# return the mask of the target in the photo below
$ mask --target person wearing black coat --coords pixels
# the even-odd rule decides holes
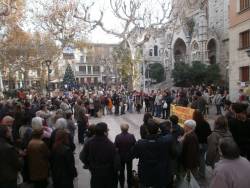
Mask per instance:
[[[127,125],[129,124],[123,124],[122,123],[121,128],[122,133],[116,136],[115,141],[115,145],[118,150],[119,156],[120,154],[121,164],[121,168],[119,176],[119,180],[121,188],[124,188],[125,178],[125,173],[124,175],[125,167],[126,165],[127,173],[127,180],[128,188],[131,188],[132,186],[132,163],[131,150],[134,145],[135,145],[136,141],[136,140],[133,134],[128,133],[129,126]]]
[[[119,95],[115,92],[113,96],[112,97],[113,104],[115,107],[115,115],[119,115],[119,110],[120,100]]]
[[[145,113],[144,116],[143,121],[143,125],[140,126],[140,135],[142,139],[146,139],[145,138],[148,134],[147,125],[147,121],[148,123],[149,119],[153,119],[153,115],[152,117],[151,113]]]
[[[236,143],[238,144],[240,151],[241,156],[243,156],[250,160],[250,120],[247,116],[247,111],[248,105],[246,104],[240,103],[236,103],[232,105],[232,108],[235,113],[235,118],[230,119],[228,123],[229,124],[229,128]]]
[[[171,143],[173,143],[174,139],[167,136],[164,138],[159,134],[158,135],[159,128],[155,121],[150,119],[148,122],[147,127],[149,134],[145,138],[138,141],[134,147],[132,152],[134,158],[139,158],[138,169],[138,174],[140,182],[140,187],[151,187],[158,188],[167,187],[171,181],[170,176],[171,178],[171,169],[170,164],[171,162],[170,157]]]
[[[0,125],[0,187],[7,188],[17,188],[17,177],[18,171],[22,170],[21,169],[21,161],[19,160],[19,156],[17,151],[16,150],[10,142],[10,130],[6,126]]]
[[[115,145],[106,137],[108,129],[107,124],[102,122],[95,125],[95,136],[86,143],[85,144],[81,153],[80,159],[84,164],[85,168],[88,168],[91,174],[91,178],[90,182],[91,188],[116,188],[117,186],[117,172],[119,168],[119,162],[117,156]]]
[[[77,178],[77,172],[75,166],[74,156],[73,153],[68,145],[69,145],[68,134],[65,130],[57,130],[55,138],[55,142],[52,149],[51,155],[51,159],[50,161],[52,173],[52,178],[54,186],[54,188],[74,188],[73,181],[76,176]]]
[[[205,154],[207,151],[207,137],[212,133],[211,130],[209,123],[205,120],[203,115],[201,111],[196,109],[193,115],[193,121],[194,119],[196,123],[195,132],[195,133],[198,139],[199,144],[200,156],[200,160],[199,175],[203,178],[205,178]]]

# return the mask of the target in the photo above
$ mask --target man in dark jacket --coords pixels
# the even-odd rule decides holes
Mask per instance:
[[[162,138],[158,132],[159,129],[157,125],[154,120],[149,120],[147,127],[149,135],[147,135],[145,139],[142,139],[137,142],[133,150],[133,157],[139,158],[138,171],[141,187],[154,187],[158,188],[165,187],[170,183],[170,175],[171,177],[170,170],[170,155],[169,157],[171,147],[170,146],[170,137]]]
[[[248,119],[247,115],[247,111],[248,105],[246,104],[240,103],[236,103],[232,105],[232,108],[235,114],[235,118],[230,119],[229,122],[229,128],[235,141],[238,145],[240,149],[240,155],[246,157],[249,161],[250,159],[250,119]]]
[[[78,112],[77,127],[78,125],[78,140],[80,144],[83,144],[84,142],[84,136],[85,132],[88,127],[88,118],[86,114],[85,113],[86,111],[84,107],[82,105]]]
[[[95,136],[85,144],[80,158],[86,167],[90,170],[91,174],[91,188],[116,188],[117,186],[117,167],[115,161],[116,163],[116,149],[113,143],[106,136],[108,131],[107,124],[102,122],[96,125],[95,130]]]
[[[119,176],[119,180],[121,188],[124,188],[125,176],[124,174],[125,168],[126,165],[127,173],[127,180],[128,188],[131,188],[132,186],[132,163],[131,150],[134,145],[135,145],[136,141],[136,140],[133,134],[128,133],[129,125],[127,124],[123,124],[122,123],[121,128],[122,133],[116,136],[115,141],[115,145],[118,150],[120,156],[121,162],[121,167]]]
[[[8,127],[1,125],[0,126],[0,187],[7,188],[17,188],[17,175],[21,168],[21,163],[17,152],[10,142],[10,138],[11,132]]]
[[[120,102],[119,95],[115,92],[113,96],[112,97],[113,104],[115,107],[115,115],[119,115],[119,108]]]

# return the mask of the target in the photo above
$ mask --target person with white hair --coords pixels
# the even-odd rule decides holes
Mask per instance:
[[[32,138],[29,143],[27,149],[27,154],[28,170],[30,179],[33,183],[34,187],[39,187],[43,188],[47,187],[47,180],[49,176],[49,150],[46,143],[42,140],[43,130],[43,119],[39,117],[36,117],[32,119],[32,125],[31,125],[33,130],[32,134]]]
[[[40,117],[35,117],[32,119],[31,126],[34,132],[35,131],[41,131],[43,128],[43,119]]]
[[[3,125],[11,127],[13,124],[15,119],[12,117],[8,115],[4,116],[4,117],[1,121],[1,125]]]
[[[194,174],[197,169],[199,165],[199,144],[198,139],[195,133],[196,122],[193,120],[186,120],[184,123],[184,132],[185,132],[182,138],[178,140],[182,143],[182,155],[181,157],[183,166],[186,171],[191,170]]]
[[[55,129],[66,129],[67,127],[67,123],[66,119],[62,118],[61,118],[57,119],[57,120],[55,124]]]
[[[70,133],[70,132],[67,128],[67,120],[63,118],[61,118],[57,119],[57,120],[54,127],[55,128],[51,135],[50,142],[49,147],[50,145],[50,149],[52,149],[53,145],[54,145],[55,141],[56,132],[59,130],[65,130],[67,133],[69,142],[69,146],[72,152],[73,151],[75,150],[75,145],[73,139],[73,138]]]

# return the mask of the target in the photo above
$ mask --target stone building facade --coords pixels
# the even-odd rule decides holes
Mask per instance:
[[[171,75],[171,73],[176,63],[186,63],[190,64],[194,61],[199,61],[207,65],[216,63],[220,66],[222,77],[226,84],[228,81],[229,48],[228,23],[228,8],[229,0],[172,0],[173,11],[169,21],[166,27],[159,29],[151,37],[143,46],[144,60],[146,62],[154,62],[161,61],[162,65],[164,66],[167,86],[170,87],[173,85]],[[150,56],[154,50],[155,45],[160,50],[159,57]]]
[[[176,63],[191,63],[194,61],[199,61],[206,64],[219,64],[223,78],[223,80],[227,81],[227,74],[229,57],[228,46],[229,42],[228,35],[228,0],[173,0],[173,13],[170,21],[172,25],[166,32],[166,49],[165,47],[166,55],[165,60],[168,72],[167,75],[171,74],[171,71]]]
[[[250,49],[250,0],[230,0],[229,13],[230,23],[229,32],[230,42],[230,46],[229,50],[230,54],[229,75],[230,73],[229,79],[230,97],[232,101],[237,101],[239,96],[239,90],[242,89],[248,90],[250,86],[250,58],[245,50]]]
[[[63,54],[63,61],[61,69],[63,73],[62,76],[63,77],[67,64],[70,64],[73,70],[75,75],[76,81],[80,86],[88,84],[92,84],[105,83],[112,82],[112,80],[115,75],[113,66],[114,64],[112,55],[113,49],[118,45],[112,44],[104,44],[88,43],[84,48],[80,49],[74,49],[66,50]]]

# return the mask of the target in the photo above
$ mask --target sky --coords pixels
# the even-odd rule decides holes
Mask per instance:
[[[91,17],[96,18],[98,19],[100,15],[100,11],[103,10],[104,10],[104,16],[103,21],[106,27],[111,29],[118,28],[116,27],[121,28],[119,20],[115,19],[113,15],[109,4],[109,0],[99,0],[94,2],[96,3],[91,11]],[[91,33],[89,38],[90,38],[92,42],[99,43],[106,43],[110,44],[113,43],[117,43],[122,40],[121,39],[105,32],[99,27],[98,27]]]
[[[85,2],[94,2],[94,6],[92,7],[90,11],[90,15],[91,19],[98,19],[100,15],[101,9],[104,13],[103,22],[106,28],[111,29],[117,31],[122,31],[122,27],[123,22],[122,22],[117,18],[113,15],[110,5],[110,0],[85,0]],[[109,34],[105,32],[99,27],[98,27],[90,33],[88,34],[88,38],[91,42],[98,43],[118,43],[123,39],[113,36],[115,35]],[[149,3],[145,6],[149,6],[153,11],[153,14],[157,14],[158,17],[158,12],[156,8],[154,11],[153,8],[157,7],[156,3],[160,1],[164,1],[165,2],[169,0],[143,0],[143,2],[147,2]],[[28,9],[33,9],[34,5],[33,0],[27,0],[27,3]],[[26,29],[27,30],[31,30],[31,32],[34,28],[34,25],[32,29],[32,24],[29,23],[25,25]],[[27,17],[32,17],[32,14]],[[128,2],[130,0],[124,0]],[[154,3],[152,7],[152,5],[153,1]],[[43,0],[41,1],[45,1],[47,0]]]
[[[125,22],[122,22],[113,15],[110,5],[110,0],[94,0],[95,4],[91,12],[91,16],[94,18],[98,18],[99,16],[100,10],[104,10],[104,17],[103,22],[106,27],[110,29],[112,29],[116,31],[121,31],[123,26],[121,25]],[[118,38],[113,35],[108,34],[101,29],[102,28],[96,28],[90,36],[93,42],[102,43],[117,43],[122,40]],[[144,6],[150,7],[150,8],[152,12],[152,17],[157,17],[161,18],[161,12],[160,8],[159,8],[162,2],[167,3],[171,0],[142,0],[144,4]],[[124,0],[128,2],[130,1],[128,0]]]

